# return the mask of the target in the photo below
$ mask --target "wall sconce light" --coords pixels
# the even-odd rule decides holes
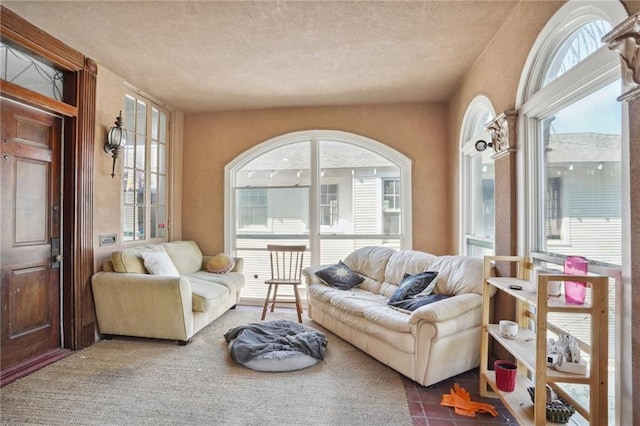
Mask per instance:
[[[603,168],[603,164],[604,163],[600,162],[597,167],[597,170],[602,170]]]
[[[493,143],[491,142],[487,142],[483,140],[478,140],[475,144],[475,149],[480,152],[481,152],[487,149],[487,147],[493,147]]]
[[[113,163],[111,177],[115,178],[115,168],[116,162],[119,157],[120,149],[126,145],[126,129],[123,128],[123,120],[120,112],[116,119],[115,126],[111,127],[108,132],[107,139],[104,144],[104,151],[113,157]]]

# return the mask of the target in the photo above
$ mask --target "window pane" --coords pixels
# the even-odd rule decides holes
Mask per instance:
[[[156,190],[157,192],[157,203],[160,205],[165,205],[167,204],[166,193],[166,179],[164,175],[158,175],[158,185]]]
[[[566,39],[558,49],[551,62],[544,79],[543,87],[563,74],[578,64],[603,45],[601,38],[611,30],[610,24],[605,21],[594,21],[586,24],[577,30]]]
[[[400,213],[400,188],[399,184],[400,168],[376,152],[344,142],[322,139],[319,142],[319,156],[320,180],[322,185],[337,185],[340,189],[339,197],[338,226],[333,226],[329,229],[321,229],[321,232],[336,234],[370,234],[399,233]],[[389,210],[396,213],[394,218],[387,214]]]
[[[621,105],[615,100],[620,90],[620,82],[617,81],[565,108],[542,122],[543,131],[547,129],[549,136],[544,145],[545,159],[544,167],[546,180],[544,219],[544,250],[567,255],[581,255],[590,259],[620,265],[622,244],[621,231]]]
[[[133,241],[135,238],[135,213],[134,215],[135,207],[133,206],[126,206],[124,207],[123,234],[123,241]]]
[[[136,131],[139,135],[143,135],[143,136],[147,134],[146,123],[147,123],[146,114],[147,108],[145,102],[137,101],[136,127]]]
[[[470,217],[470,226],[468,231],[468,235],[477,237],[493,239],[494,235],[495,178],[494,163],[490,156],[494,153],[490,150],[486,150],[480,155],[476,155],[471,158],[469,166],[470,176],[470,200],[473,213]]]
[[[167,136],[167,117],[165,113],[161,112],[159,117],[160,121],[159,126],[160,126],[159,131],[159,141],[163,143],[167,142],[166,134]]]
[[[125,98],[125,115],[124,119],[125,123],[125,128],[130,132],[135,133],[136,129],[135,110],[136,103],[135,99],[127,95]],[[133,137],[129,132],[126,139],[133,141]]]
[[[158,153],[159,151],[158,142],[152,140],[150,144],[150,171],[156,173],[158,172]]]
[[[272,150],[251,161],[241,168],[236,174],[236,186],[280,186],[309,185],[310,145],[308,141],[296,143]]]
[[[158,130],[159,122],[159,111],[155,108],[151,108],[152,113],[151,120],[151,127],[152,139],[157,141],[158,140],[159,128]]]
[[[0,41],[0,78],[62,102],[63,86],[63,81],[64,77],[63,72],[41,61],[35,57],[19,50],[12,46],[8,46]]]
[[[136,240],[143,240],[146,238],[145,227],[145,206],[138,206],[135,211],[136,213],[135,221],[136,225]]]
[[[237,219],[236,228],[238,233],[244,233],[255,232],[275,234],[308,234],[308,224],[309,188],[305,187],[301,188],[292,187],[288,188],[238,188],[236,192],[237,208]]]
[[[140,170],[144,170],[146,167],[146,138],[142,136],[138,136],[136,140],[136,148],[135,163],[135,167]]]
[[[145,176],[144,172],[137,171],[135,172],[134,189],[135,195],[136,193],[135,202],[137,204],[145,204]]]
[[[168,145],[162,143],[158,145],[158,169],[159,173],[164,174],[168,173],[167,172],[166,167],[167,157],[166,159],[167,154],[166,147]]]

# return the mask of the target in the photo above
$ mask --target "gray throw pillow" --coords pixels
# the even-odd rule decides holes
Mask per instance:
[[[389,302],[394,302],[412,297],[418,294],[427,295],[431,293],[436,283],[435,279],[439,272],[431,271],[426,271],[413,275],[405,274],[405,276],[398,287],[389,299]]]
[[[341,260],[339,263],[316,272],[316,275],[327,284],[332,287],[342,290],[348,290],[358,285],[364,281],[364,278],[352,270],[345,264]]]

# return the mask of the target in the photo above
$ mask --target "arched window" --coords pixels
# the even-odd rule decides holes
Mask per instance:
[[[264,142],[243,154],[226,166],[225,221],[225,251],[244,258],[247,283],[242,293],[243,303],[263,302],[267,289],[263,282],[270,274],[266,245],[270,243],[293,244],[305,244],[310,249],[305,261],[312,264],[336,263],[357,248],[368,245],[382,245],[400,249],[411,248],[411,162],[407,157],[376,141],[359,135],[336,131],[307,131],[287,134]]]
[[[623,234],[630,232],[629,217],[623,213],[623,194],[629,190],[627,163],[622,161],[623,152],[628,152],[628,130],[623,125],[623,105],[616,100],[621,90],[619,59],[600,39],[627,15],[619,2],[570,1],[550,20],[536,41],[524,67],[517,98],[520,114],[518,164],[520,188],[524,189],[518,204],[519,253],[534,253],[560,268],[565,257],[571,255],[583,256],[591,261],[590,271],[611,275],[609,290],[609,424],[620,424],[620,413],[631,410],[618,394],[622,381],[627,380],[620,372],[631,369],[630,361],[621,357],[621,336],[617,332],[624,314],[621,290],[624,284],[621,272],[630,255],[623,253]],[[576,337],[590,344],[584,321],[574,314],[554,314],[549,320],[563,327]],[[582,385],[561,386],[584,405],[588,394]]]
[[[459,222],[460,236],[459,253],[466,255],[480,257],[494,254],[495,182],[495,176],[494,163],[491,157],[494,152],[491,148],[480,152],[476,150],[475,145],[478,140],[489,142],[491,138],[485,127],[487,123],[495,118],[495,113],[490,101],[484,96],[478,96],[470,103],[463,120],[461,132],[460,159],[460,197]]]

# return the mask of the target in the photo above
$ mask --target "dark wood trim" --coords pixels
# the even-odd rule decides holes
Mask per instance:
[[[95,317],[91,286],[91,277],[94,271],[93,226],[94,149],[97,72],[97,66],[93,60],[87,58],[84,69],[78,73],[78,93],[79,97],[78,134],[76,148],[76,157],[79,161],[74,171],[76,180],[76,201],[75,240],[73,257],[76,261],[74,268],[74,294],[79,295],[75,299],[75,304],[78,309],[74,322],[77,325],[74,330],[77,334],[77,348],[83,348],[89,346],[95,342]]]
[[[3,42],[28,50],[52,65],[65,70],[63,102],[58,102],[26,89],[16,89],[15,85],[7,84],[8,96],[64,116],[64,128],[63,213],[63,256],[63,331],[65,349],[78,350],[95,343],[95,318],[90,283],[94,267],[93,232],[93,189],[97,67],[94,61],[31,24],[0,4],[0,32]]]
[[[57,349],[42,355],[27,360],[21,363],[12,366],[1,371],[0,378],[0,387],[4,386],[16,380],[26,376],[67,356],[71,354],[71,351],[64,349]]]
[[[75,72],[83,69],[85,62],[84,55],[48,34],[5,7],[0,5],[0,35],[10,43],[29,50],[47,62],[55,65],[66,70]]]
[[[14,99],[38,108],[42,108],[49,111],[57,112],[66,116],[76,116],[78,113],[76,107],[56,100],[10,82],[0,79],[1,85],[1,91],[2,95],[10,99]]]

